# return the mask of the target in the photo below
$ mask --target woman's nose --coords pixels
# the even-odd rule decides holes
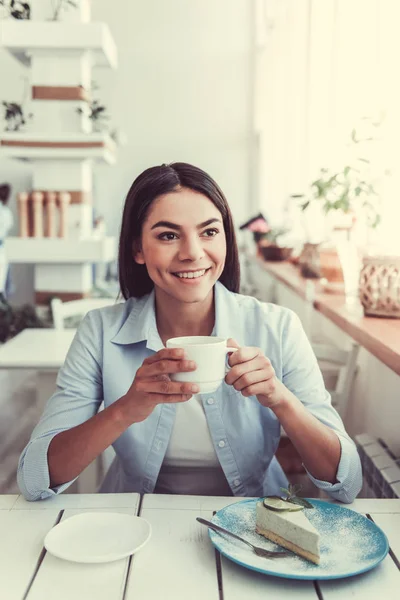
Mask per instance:
[[[204,255],[204,251],[200,240],[197,236],[195,237],[189,237],[181,241],[181,244],[179,250],[179,260],[188,260],[195,261],[199,259]]]

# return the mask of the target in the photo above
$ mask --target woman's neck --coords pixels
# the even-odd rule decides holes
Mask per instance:
[[[210,293],[203,301],[190,303],[182,303],[170,297],[164,297],[160,298],[160,294],[156,294],[155,300],[157,328],[161,339],[165,345],[167,339],[174,337],[189,336],[204,336],[211,335],[215,321],[214,296],[213,289]]]

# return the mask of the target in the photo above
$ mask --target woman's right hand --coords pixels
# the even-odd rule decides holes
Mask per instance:
[[[198,393],[199,385],[189,383],[173,382],[169,377],[172,373],[193,371],[197,368],[195,362],[185,359],[183,349],[175,348],[164,348],[143,361],[142,365],[137,371],[132,384],[127,393],[120,400],[124,416],[132,423],[144,421],[159,403],[173,403],[184,402],[190,399],[194,393]]]

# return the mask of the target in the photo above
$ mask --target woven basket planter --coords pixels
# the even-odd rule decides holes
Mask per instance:
[[[380,256],[374,257],[365,257],[363,260],[363,267],[360,274],[359,293],[359,297],[364,309],[365,315],[390,317],[400,318],[400,257]]]

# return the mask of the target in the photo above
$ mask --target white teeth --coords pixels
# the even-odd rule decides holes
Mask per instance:
[[[204,270],[193,272],[189,272],[175,273],[178,277],[183,278],[195,278],[203,276],[205,274],[206,270],[204,268]]]

